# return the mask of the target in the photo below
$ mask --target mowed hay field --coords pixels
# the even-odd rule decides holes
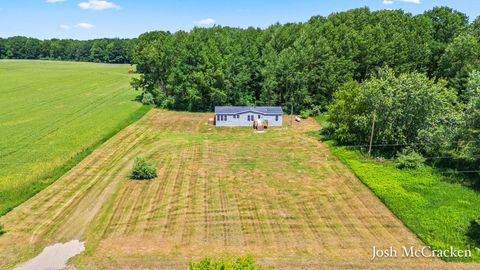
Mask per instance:
[[[263,267],[278,269],[358,269],[375,268],[424,269],[479,268],[472,264],[448,264],[436,259],[406,258],[370,260],[372,246],[382,247],[412,245],[418,247],[423,245],[356,177],[339,161],[331,155],[327,147],[316,139],[307,135],[308,131],[318,130],[318,124],[310,119],[289,129],[273,128],[262,134],[255,134],[251,128],[219,128],[205,125],[211,114],[172,112],[154,109],[139,121],[120,132],[52,185],[2,218],[8,233],[0,238],[0,268],[10,268],[36,255],[46,246],[54,243],[80,239],[86,242],[86,251],[70,261],[77,269],[186,269],[189,260],[197,260],[205,256],[226,256],[253,255]],[[158,177],[152,181],[128,181],[128,173],[136,156],[143,156],[158,168]]]
[[[70,167],[82,159],[91,150],[143,114],[140,104],[133,101],[136,95],[129,85],[131,78],[127,73],[130,68],[128,65],[113,65],[82,63],[42,61],[11,61],[1,60],[0,65],[0,216],[27,199],[59,177]]]

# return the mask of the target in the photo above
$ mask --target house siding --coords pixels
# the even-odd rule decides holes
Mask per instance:
[[[260,119],[267,120],[270,126],[282,126],[283,122],[283,115],[276,115],[265,114],[249,111],[251,112],[245,112],[237,114],[217,114],[215,115],[216,119],[216,125],[219,126],[235,127],[236,126],[253,126],[254,120],[259,119],[260,115]],[[223,115],[227,117],[226,121],[219,120],[218,115]],[[249,116],[253,116],[253,120],[249,120]],[[238,118],[234,118],[235,115],[239,116]],[[278,116],[278,121],[276,120]]]

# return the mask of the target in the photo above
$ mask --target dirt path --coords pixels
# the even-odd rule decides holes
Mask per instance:
[[[87,251],[72,261],[78,269],[183,269],[189,260],[208,256],[253,254],[263,265],[278,269],[365,268],[472,268],[479,267],[471,264],[446,264],[439,260],[401,258],[370,261],[372,246],[383,247],[424,246],[340,161],[332,156],[325,145],[306,135],[307,131],[318,130],[318,125],[311,119],[290,129],[280,128],[268,130],[265,134],[257,134],[248,128],[215,128],[205,125],[209,115],[153,110],[137,123],[122,131],[53,185],[1,219],[9,233],[0,238],[0,268],[11,267],[39,254],[42,249],[50,244],[78,239],[86,242]],[[140,154],[157,165],[159,177],[150,183],[125,180],[133,159]]]

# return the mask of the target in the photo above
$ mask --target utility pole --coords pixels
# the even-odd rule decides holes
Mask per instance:
[[[290,126],[293,127],[293,100],[291,103],[291,113],[290,122]]]
[[[374,112],[373,117],[371,133],[370,140],[369,148],[368,152],[368,156],[371,157],[371,153],[372,149],[373,139],[375,126],[376,116],[376,112]]]

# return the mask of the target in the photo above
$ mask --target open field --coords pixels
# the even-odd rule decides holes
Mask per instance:
[[[287,130],[283,128],[271,129],[264,134],[255,134],[251,128],[214,128],[205,124],[210,115],[152,110],[144,118],[120,132],[52,185],[2,218],[8,233],[0,238],[0,268],[10,268],[36,255],[47,245],[77,239],[86,240],[86,251],[71,261],[79,269],[185,269],[188,261],[207,256],[234,256],[252,254],[262,265],[276,269],[363,268],[431,268],[444,269],[479,268],[471,264],[448,264],[437,259],[405,258],[370,260],[372,246],[382,247],[412,245],[419,247],[423,245],[341,162],[332,156],[326,145],[307,135],[307,131],[318,130],[319,125],[312,119]],[[146,182],[126,180],[135,156],[143,156],[157,165],[159,176],[154,181]]]
[[[97,146],[133,121],[143,115],[144,111],[139,103],[133,101],[136,94],[128,87],[131,76],[127,75],[129,65],[115,65],[38,61],[9,61],[1,60],[0,65],[0,211],[0,216],[4,214],[50,184],[92,151]]]

